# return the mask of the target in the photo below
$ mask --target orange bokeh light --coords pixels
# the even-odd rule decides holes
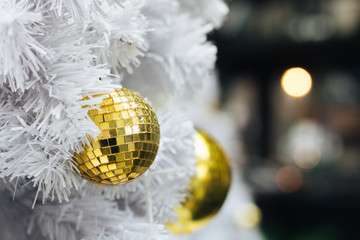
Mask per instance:
[[[293,97],[302,97],[306,95],[311,89],[312,85],[312,80],[311,76],[306,70],[302,68],[297,67],[295,68],[291,68],[286,71],[285,72],[282,77],[281,83],[284,91],[289,95]]]
[[[303,183],[303,176],[299,169],[295,167],[291,166],[286,166],[282,168],[277,172],[275,179],[276,184],[280,191],[284,192],[285,193],[292,193],[297,191],[302,187]]]

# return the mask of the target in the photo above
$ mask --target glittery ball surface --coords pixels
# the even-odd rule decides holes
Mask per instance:
[[[148,169],[155,159],[159,145],[160,137],[160,130],[157,118],[154,111],[151,107],[144,99],[134,92],[128,89],[122,88],[108,94],[94,96],[94,97],[105,96],[101,104],[98,104],[99,109],[93,109],[88,112],[89,116],[96,124],[102,132],[95,141],[92,141],[90,145],[85,146],[83,151],[75,155],[75,161],[81,176],[86,179],[92,182],[104,185],[117,185],[127,183],[135,179],[144,173]]]
[[[182,207],[176,207],[176,210],[178,217],[177,223],[168,223],[167,226],[169,230],[176,234],[189,234],[205,226],[217,213],[219,211],[225,200],[230,187],[231,175],[230,166],[226,156],[218,143],[214,141],[211,137],[204,132],[197,130],[195,137],[195,152],[197,164],[196,165],[196,174],[191,180],[189,188],[189,196],[182,205]]]

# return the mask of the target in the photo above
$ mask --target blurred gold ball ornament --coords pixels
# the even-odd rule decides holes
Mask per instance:
[[[225,200],[230,187],[231,175],[230,166],[225,154],[220,146],[208,135],[204,132],[197,130],[195,137],[195,151],[197,163],[195,176],[191,179],[189,191],[189,196],[181,207],[176,207],[176,210],[178,217],[177,223],[168,222],[167,226],[170,231],[176,234],[189,234],[199,229],[205,225],[217,214]]]
[[[159,123],[154,111],[148,103],[140,96],[129,89],[122,88],[108,94],[96,95],[92,97],[105,96],[102,102],[96,105],[100,108],[89,110],[88,114],[102,132],[97,139],[92,141],[90,145],[85,146],[83,151],[75,155],[74,160],[81,176],[91,182],[103,185],[117,185],[127,183],[135,179],[144,173],[148,169],[155,159],[159,145],[160,135]]]

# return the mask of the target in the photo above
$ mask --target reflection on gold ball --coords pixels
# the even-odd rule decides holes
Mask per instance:
[[[201,131],[197,131],[195,138],[195,151],[197,163],[196,168],[196,174],[192,180],[191,180],[189,193],[190,197],[186,200],[182,207],[177,207],[178,221],[177,223],[168,223],[167,226],[169,230],[176,234],[192,233],[202,227],[213,218],[220,209],[227,195],[230,186],[231,176],[230,167],[227,159],[221,147],[211,138],[205,133]]]
[[[153,109],[144,99],[134,92],[128,89],[122,88],[108,94],[94,96],[94,97],[105,96],[101,104],[98,105],[99,109],[93,109],[88,112],[89,116],[96,124],[102,132],[95,141],[91,141],[91,145],[87,145],[81,153],[75,154],[75,161],[80,174],[82,177],[92,182],[104,185],[115,185],[127,183],[143,174],[150,166],[154,160],[159,146],[160,132],[158,121]]]

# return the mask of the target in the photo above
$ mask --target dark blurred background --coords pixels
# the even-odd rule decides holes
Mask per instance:
[[[360,0],[234,0],[229,2],[230,13],[223,28],[213,33],[210,38],[218,47],[218,59],[217,66],[223,91],[222,96],[224,107],[234,116],[245,151],[245,158],[240,159],[245,181],[253,191],[255,202],[262,212],[262,220],[259,226],[266,239],[324,240],[347,239],[358,239],[358,225],[360,221],[360,48]],[[299,90],[306,81],[300,76],[287,85],[281,81],[286,70],[296,67],[304,69],[311,75],[312,85],[304,95],[295,97],[290,94]]]

